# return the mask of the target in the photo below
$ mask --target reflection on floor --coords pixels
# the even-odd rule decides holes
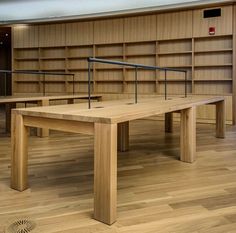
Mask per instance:
[[[34,136],[30,138],[29,154],[30,158],[29,170],[30,180],[30,189],[20,193],[9,188],[10,164],[10,137],[3,134],[3,121],[1,116],[0,157],[0,233],[17,219],[28,219],[34,221],[36,225],[35,232],[80,233],[162,233],[166,232],[170,233],[219,232],[235,232],[236,224],[236,127],[227,126],[227,139],[215,139],[214,125],[197,125],[197,161],[193,164],[179,162],[179,124],[176,122],[173,134],[165,134],[163,130],[163,122],[148,120],[139,120],[130,123],[130,152],[118,153],[118,220],[113,226],[108,226],[92,219],[93,207],[93,137],[81,135],[52,132],[50,138],[38,138]]]

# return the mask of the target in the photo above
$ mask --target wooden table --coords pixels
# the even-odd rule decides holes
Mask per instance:
[[[28,178],[27,169],[28,157],[27,153],[28,135],[28,127],[44,127],[62,131],[94,135],[94,218],[107,224],[113,224],[116,220],[117,186],[117,149],[121,151],[128,150],[129,138],[129,121],[160,114],[167,114],[178,111],[181,115],[180,139],[180,161],[192,163],[196,158],[196,106],[208,104],[212,104],[216,105],[216,137],[224,138],[225,134],[225,102],[223,97],[190,97],[165,100],[158,98],[139,100],[138,104],[129,103],[133,101],[111,101],[97,102],[93,104],[91,109],[87,109],[87,105],[83,104],[66,105],[20,109],[13,110],[12,119],[12,159],[11,188],[22,191],[28,188]],[[171,124],[170,116],[168,122]]]
[[[0,105],[5,105],[5,109],[6,117],[5,116],[6,122],[6,132],[10,132],[11,124],[11,110],[16,108],[16,104],[19,103],[24,103],[26,107],[26,103],[36,104],[39,106],[49,106],[51,101],[67,100],[68,105],[69,104],[73,104],[74,100],[78,99],[82,100],[84,99],[88,99],[88,95],[59,95],[55,96],[32,96],[34,97],[26,96],[12,96],[0,97]],[[38,135],[44,137],[49,135],[49,130],[44,128],[45,129],[39,129],[38,131]],[[91,99],[100,101],[102,97],[101,95],[93,95],[92,94]]]

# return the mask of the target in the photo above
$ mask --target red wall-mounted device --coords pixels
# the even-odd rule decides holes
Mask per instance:
[[[215,27],[209,27],[209,35],[215,35]]]

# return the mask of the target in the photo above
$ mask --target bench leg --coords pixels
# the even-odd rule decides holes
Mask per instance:
[[[48,137],[49,135],[49,129],[43,128],[44,129],[37,128],[37,136],[42,137]],[[38,101],[38,105],[39,107],[42,106],[49,106],[49,100],[40,100],[42,101]]]
[[[15,108],[16,108],[16,103],[9,103],[5,104],[5,125],[6,133],[9,133],[11,130],[11,110]]]
[[[220,101],[216,103],[216,137],[219,138],[225,138],[225,131],[226,127],[225,120],[225,101]]]
[[[94,160],[94,218],[97,220],[110,225],[116,221],[117,190],[117,124],[111,124],[95,123],[94,151],[95,155]]]
[[[171,112],[169,113],[165,113],[165,132],[170,133],[174,132],[173,131],[173,113]]]
[[[118,147],[118,151],[124,152],[129,150],[129,121],[121,123],[118,124],[118,136],[117,141]]]
[[[18,114],[13,113],[12,116],[11,137],[12,150],[11,167],[11,187],[19,191],[22,191],[28,188],[28,173],[27,169],[28,163],[28,129],[24,124],[23,120],[23,116]]]
[[[195,161],[196,157],[196,111],[195,107],[192,107],[187,109],[181,110],[181,118],[180,137],[180,160],[184,162],[188,162],[191,163]]]

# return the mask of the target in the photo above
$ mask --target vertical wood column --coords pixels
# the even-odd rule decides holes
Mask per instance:
[[[125,122],[123,122],[118,124],[118,136],[117,141],[118,147],[118,151],[124,152],[129,150],[129,121]]]
[[[192,107],[187,109],[181,110],[181,119],[180,138],[180,160],[184,162],[188,162],[191,163],[195,161],[196,157],[196,111],[195,107]]]
[[[37,132],[37,136],[42,137],[48,137],[49,135],[49,129],[44,129],[46,128],[40,129],[38,127]],[[49,101],[48,99],[45,99],[38,101],[38,106],[49,106]]]
[[[165,113],[165,132],[169,133],[173,132],[173,113],[171,112],[169,113]]]
[[[233,79],[232,86],[232,111],[233,125],[236,125],[236,5],[234,5],[233,8],[233,62],[232,60],[233,66],[233,70],[232,81]]]
[[[226,129],[225,120],[225,101],[221,101],[216,103],[216,137],[219,138],[225,138],[225,127]]]
[[[12,116],[11,137],[12,150],[11,167],[11,187],[19,191],[22,191],[28,188],[28,173],[27,169],[28,165],[28,128],[24,126],[23,117],[22,115],[17,114],[13,113]]]
[[[97,220],[110,225],[116,221],[117,190],[117,124],[111,124],[95,123],[94,150],[95,157],[94,160],[94,218]]]
[[[5,125],[6,133],[9,133],[11,130],[11,110],[15,108],[16,108],[16,103],[9,103],[5,104]]]

